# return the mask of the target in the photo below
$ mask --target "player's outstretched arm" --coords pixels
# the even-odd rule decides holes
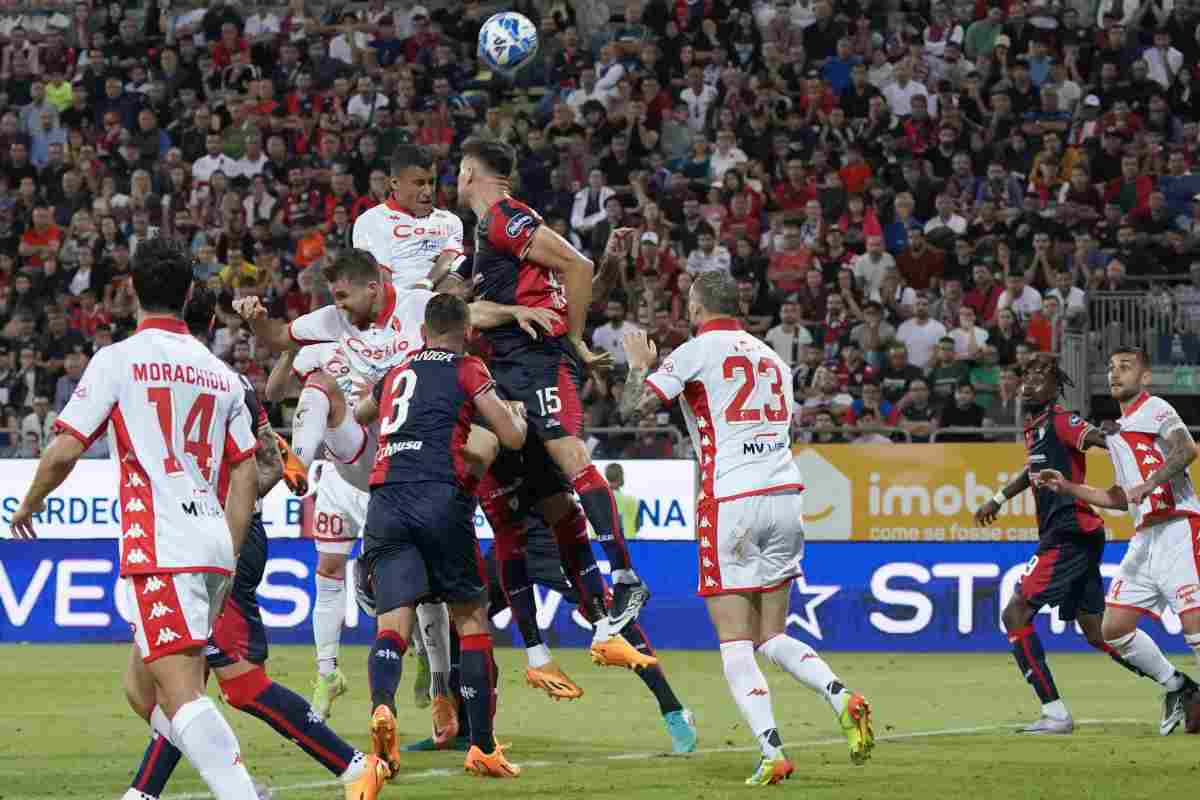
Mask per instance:
[[[551,333],[558,317],[552,309],[504,305],[484,300],[476,300],[469,305],[471,327],[482,329],[489,329],[516,322],[532,339],[538,339],[542,333]]]
[[[657,362],[657,351],[655,343],[647,336],[646,332],[638,329],[624,335],[624,344],[629,366],[629,372],[622,393],[619,411],[622,420],[628,422],[636,418],[643,418],[658,411],[662,404],[661,398],[655,393],[646,391],[647,377]]]
[[[267,400],[271,402],[278,402],[283,399],[292,383],[292,368],[296,351],[289,350],[281,354],[274,364],[268,377],[265,394]]]
[[[1048,469],[1037,472],[1035,485],[1069,496],[1094,506],[1119,510],[1127,510],[1129,499],[1121,486],[1115,485],[1106,490],[1087,485],[1070,482],[1059,471]]]
[[[85,450],[85,444],[73,435],[59,434],[46,449],[39,460],[33,481],[20,506],[11,518],[11,530],[16,538],[27,539],[37,538],[33,527],[33,515],[44,510],[46,497],[63,483]]]
[[[265,497],[271,490],[283,477],[283,463],[276,435],[270,424],[266,423],[259,427],[256,438],[258,445],[255,455],[255,460],[257,468],[257,485],[258,497]]]
[[[527,424],[524,414],[524,406],[518,403],[512,404],[503,402],[493,388],[480,393],[474,400],[476,409],[503,446],[514,451],[524,446],[527,430]]]
[[[1031,483],[1028,469],[1023,469],[1009,483],[977,509],[974,516],[976,523],[982,525],[990,525],[995,521],[1004,502],[1029,488]]]
[[[247,296],[233,301],[233,308],[251,328],[257,342],[274,353],[293,352],[300,348],[300,344],[293,340],[289,332],[288,322],[270,319],[265,308],[256,296]]]
[[[257,465],[257,459],[244,458],[230,468],[229,483],[225,506],[226,517],[232,539],[235,557],[239,553],[246,538],[252,519],[255,503],[258,497],[259,478]]]

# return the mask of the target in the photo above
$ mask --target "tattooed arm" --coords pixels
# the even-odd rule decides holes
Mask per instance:
[[[1146,481],[1134,487],[1127,493],[1129,502],[1139,504],[1160,485],[1167,483],[1183,474],[1197,457],[1196,444],[1187,428],[1181,425],[1172,430],[1167,437],[1169,450],[1161,466],[1147,477]]]
[[[258,448],[255,454],[256,464],[258,472],[258,492],[259,498],[265,496],[283,476],[282,460],[274,431],[269,424],[263,424],[257,431]]]
[[[647,391],[647,378],[657,362],[657,348],[644,331],[636,330],[625,335],[624,343],[630,369],[624,387],[619,408],[619,413],[622,420],[628,422],[653,414],[662,406],[662,400],[654,391]]]

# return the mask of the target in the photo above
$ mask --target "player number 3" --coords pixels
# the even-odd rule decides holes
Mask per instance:
[[[380,435],[386,436],[394,433],[402,427],[407,419],[411,400],[416,388],[417,378],[415,372],[410,370],[400,373],[395,383],[391,400],[391,408],[381,424]]]

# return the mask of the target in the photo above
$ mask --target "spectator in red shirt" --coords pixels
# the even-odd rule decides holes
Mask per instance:
[[[965,294],[964,304],[975,309],[979,321],[985,325],[991,324],[994,319],[998,301],[1004,291],[1003,287],[995,281],[990,269],[986,265],[978,264],[973,267],[973,288]]]
[[[53,223],[52,208],[42,205],[34,206],[32,216],[33,226],[22,234],[18,255],[22,257],[26,268],[41,268],[46,258],[57,253],[63,238],[63,230]]]
[[[908,285],[917,292],[938,287],[945,270],[945,256],[943,251],[932,247],[927,242],[922,228],[918,223],[910,228],[908,234],[909,245],[896,259],[898,269]]]
[[[873,174],[871,166],[863,159],[861,147],[856,143],[852,143],[847,146],[843,158],[843,165],[838,172],[845,190],[851,196],[861,196]]]
[[[1142,174],[1137,155],[1127,154],[1121,158],[1121,176],[1110,181],[1105,190],[1105,200],[1117,203],[1125,214],[1144,209],[1148,206],[1149,197],[1154,188],[1154,180],[1150,175]]]
[[[410,64],[419,61],[425,63],[430,60],[441,40],[440,34],[431,27],[429,12],[424,6],[418,5],[411,10],[411,25],[412,35],[404,41],[403,46],[405,59]]]
[[[798,220],[789,219],[783,224],[784,243],[783,248],[775,252],[771,257],[767,272],[768,282],[777,296],[787,295],[803,289],[807,280],[806,275],[813,263],[812,251],[804,245],[801,233],[801,226]],[[821,282],[821,273],[817,269],[818,282]]]
[[[863,398],[863,385],[869,383],[877,384],[878,372],[866,362],[863,352],[857,345],[852,342],[841,346],[841,357],[836,368],[840,390],[848,393],[857,400]]]
[[[97,292],[93,289],[87,289],[79,295],[80,302],[77,328],[84,337],[90,340],[94,337],[98,328],[111,326],[112,322],[111,317],[103,306],[97,303]]]
[[[749,199],[745,193],[738,193],[733,195],[730,201],[730,214],[724,221],[721,228],[721,237],[724,244],[731,249],[738,238],[744,237],[756,242],[761,238],[761,225],[760,218],[751,212]]]
[[[239,34],[237,26],[231,22],[225,22],[221,28],[221,39],[212,46],[211,53],[214,65],[218,70],[222,70],[231,65],[236,53],[244,53],[249,54],[249,45]]]
[[[773,208],[777,210],[796,211],[802,210],[808,202],[816,197],[816,190],[809,181],[803,158],[792,158],[787,161],[785,169],[786,180],[776,185],[773,191],[772,202]]]
[[[335,209],[339,207],[343,207],[349,210],[355,207],[360,198],[353,192],[353,179],[349,173],[335,171],[331,179],[330,191],[325,194],[323,199],[324,213],[324,219],[327,224],[332,223]]]
[[[800,309],[800,324],[810,327],[822,326],[826,318],[829,293],[823,282],[820,270],[816,268],[810,268],[805,277],[805,285],[795,293],[794,299]]]

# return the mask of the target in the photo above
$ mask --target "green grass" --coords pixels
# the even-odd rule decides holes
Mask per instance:
[[[832,714],[821,700],[778,671],[768,670],[777,720],[798,772],[779,792],[809,799],[1059,798],[1155,798],[1192,791],[1198,777],[1197,741],[1178,732],[1167,740],[1158,736],[1159,693],[1149,681],[1132,677],[1100,655],[1050,654],[1055,676],[1077,720],[1101,720],[1079,726],[1072,737],[1034,738],[1014,736],[1010,727],[1036,715],[1037,702],[1006,654],[968,655],[830,653],[828,660],[845,682],[871,699],[880,743],[867,767],[851,767]],[[622,800],[742,797],[750,790],[740,784],[757,763],[752,743],[728,695],[717,652],[661,652],[676,691],[698,716],[702,752],[689,758],[660,757],[670,746],[652,698],[634,674],[591,666],[582,651],[559,651],[564,667],[587,691],[581,701],[556,703],[520,683],[523,653],[504,649],[497,654],[503,671],[497,724],[501,741],[513,743],[510,758],[528,766],[519,781],[482,781],[461,775],[461,753],[405,754],[403,774],[383,797],[462,798],[469,792],[504,798],[605,796]],[[110,799],[120,798],[146,744],[147,728],[127,710],[119,684],[127,646],[5,646],[0,651],[0,800],[36,797]],[[342,796],[338,786],[312,786],[330,775],[259,721],[221,705],[236,730],[252,775],[273,787],[279,800],[331,800]],[[358,745],[364,747],[368,707],[364,649],[351,647],[342,653],[352,690],[335,705],[331,724]],[[311,678],[311,649],[298,647],[273,647],[270,672],[277,680],[307,695]],[[412,660],[400,693],[400,721],[406,742],[428,734],[428,714],[411,707]],[[166,796],[205,792],[203,784],[190,766],[182,764]]]

